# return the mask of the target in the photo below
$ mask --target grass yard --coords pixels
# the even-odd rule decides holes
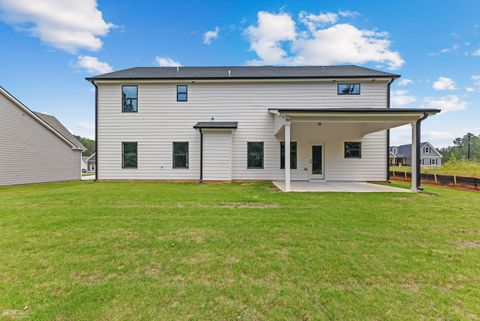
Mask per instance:
[[[415,320],[479,320],[480,311],[480,193],[430,187],[422,194],[396,193],[280,193],[268,183],[216,185],[140,182],[99,182],[85,181],[0,188],[0,319],[63,320]]]
[[[468,162],[464,161],[459,161],[454,163],[444,163],[441,167],[435,168],[428,168],[422,167],[421,172],[428,174],[437,174],[454,175],[472,177],[480,177],[480,162],[476,162],[472,161]],[[390,170],[393,170],[397,172],[411,172],[411,166],[390,166]]]

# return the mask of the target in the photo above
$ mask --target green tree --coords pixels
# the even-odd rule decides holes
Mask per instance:
[[[445,148],[440,148],[439,151],[443,157],[443,161],[446,162],[453,158],[456,160],[468,160],[469,152],[470,148],[470,161],[480,161],[480,135],[476,135],[471,133],[468,133],[462,137],[458,137],[453,141],[453,145]]]
[[[95,140],[90,139],[75,135],[76,138],[84,145],[87,150],[83,152],[82,156],[89,156],[95,153]]]

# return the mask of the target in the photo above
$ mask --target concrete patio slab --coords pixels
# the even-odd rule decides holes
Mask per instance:
[[[305,181],[291,181],[291,192],[395,192],[408,193],[412,190],[383,185],[364,182],[351,182],[329,181],[321,181],[317,182]],[[273,181],[273,184],[277,187],[283,192],[285,187],[284,181]]]

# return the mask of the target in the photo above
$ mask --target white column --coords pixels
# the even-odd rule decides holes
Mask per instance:
[[[418,191],[416,183],[417,179],[417,170],[416,172],[417,164],[417,137],[416,122],[412,122],[411,124],[412,128],[412,134],[411,155],[411,190],[415,192],[417,192]]]
[[[288,192],[291,190],[290,183],[290,152],[291,130],[291,123],[290,121],[286,121],[284,126],[285,134],[285,165],[285,191]]]

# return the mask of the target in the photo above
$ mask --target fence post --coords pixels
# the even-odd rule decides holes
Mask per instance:
[[[435,172],[434,175],[434,180],[437,185],[438,183],[437,177]]]
[[[454,185],[456,188],[457,184],[456,175],[453,176],[454,181]]]

